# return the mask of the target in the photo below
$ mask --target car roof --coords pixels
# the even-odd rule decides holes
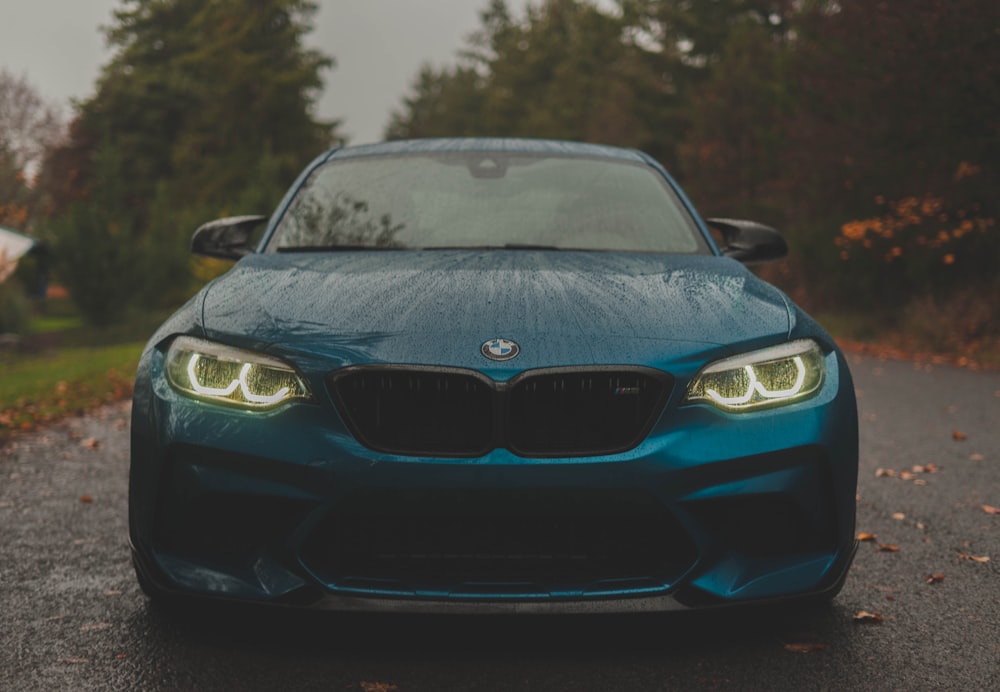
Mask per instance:
[[[558,140],[520,138],[428,138],[422,139],[399,140],[338,148],[328,153],[327,160],[370,156],[452,152],[492,152],[559,155],[604,158],[639,163],[650,164],[650,159],[639,151],[604,145]]]

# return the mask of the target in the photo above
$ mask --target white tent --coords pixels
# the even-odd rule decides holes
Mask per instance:
[[[0,283],[6,280],[15,270],[18,259],[30,250],[35,244],[35,240],[6,228],[0,226]]]

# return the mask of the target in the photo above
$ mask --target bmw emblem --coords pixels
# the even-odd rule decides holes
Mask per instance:
[[[494,338],[482,344],[481,351],[482,355],[487,358],[496,361],[506,361],[514,358],[519,354],[520,349],[517,343],[510,340],[499,338]]]

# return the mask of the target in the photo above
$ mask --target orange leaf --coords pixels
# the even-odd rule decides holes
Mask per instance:
[[[860,623],[879,623],[883,621],[883,616],[877,612],[873,613],[863,610],[861,610],[853,616],[853,621]]]
[[[1000,508],[999,508],[984,504],[982,507],[983,511],[991,515],[995,515],[1000,514]]]
[[[860,532],[856,537],[858,541],[865,542],[870,542],[875,541],[877,537],[875,533]]]
[[[899,547],[897,545],[889,544],[879,544],[879,551],[884,552],[895,552],[899,551]]]
[[[888,469],[878,468],[875,473],[876,477],[895,477],[896,473],[893,469]]]
[[[94,623],[89,623],[81,626],[79,631],[83,632],[98,631],[108,629],[112,627],[112,624],[107,622],[98,622]]]
[[[981,461],[985,458],[982,454],[977,452],[970,455],[969,459],[972,461]]]
[[[361,681],[360,684],[363,692],[391,692],[399,689],[397,685],[390,683]]]
[[[930,584],[939,583],[943,581],[946,575],[939,573],[934,573],[936,574],[929,575],[926,580],[926,583]]]
[[[80,497],[80,502],[85,503],[89,503],[93,502],[93,500],[92,496],[85,494]]]
[[[991,560],[989,556],[978,556],[967,554],[960,553],[958,558],[973,561],[979,563],[987,563]]]
[[[811,653],[824,650],[827,648],[827,644],[816,643],[784,643],[784,649],[791,652],[800,653]]]
[[[967,439],[967,435],[963,432],[956,430],[952,432],[952,436],[953,440],[958,441],[963,441]]]
[[[90,449],[94,449],[98,448],[100,443],[96,438],[91,437],[85,439],[81,442],[81,446]]]
[[[900,521],[905,520],[906,516],[905,514],[900,512],[896,512],[891,515],[894,520]]]

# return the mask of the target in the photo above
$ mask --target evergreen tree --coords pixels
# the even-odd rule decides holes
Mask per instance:
[[[151,253],[175,276],[172,285],[187,283],[188,259],[180,249],[192,232],[191,220],[241,213],[267,213],[308,160],[337,140],[336,122],[319,122],[312,113],[322,84],[322,71],[334,65],[332,59],[302,46],[316,8],[309,0],[124,0],[107,35],[114,53],[98,79],[96,94],[78,106],[69,141],[48,156],[45,172],[57,221],[52,228],[75,238],[89,237],[110,254],[126,252],[139,267]],[[115,216],[113,228],[130,229],[125,244],[98,230],[111,224],[92,208],[98,195]],[[73,239],[56,238],[63,252],[81,250]],[[156,291],[134,290],[131,296],[152,298]],[[63,272],[78,271],[73,262],[63,262]],[[155,277],[144,272],[144,280],[151,285]],[[108,319],[89,308],[95,319]]]

